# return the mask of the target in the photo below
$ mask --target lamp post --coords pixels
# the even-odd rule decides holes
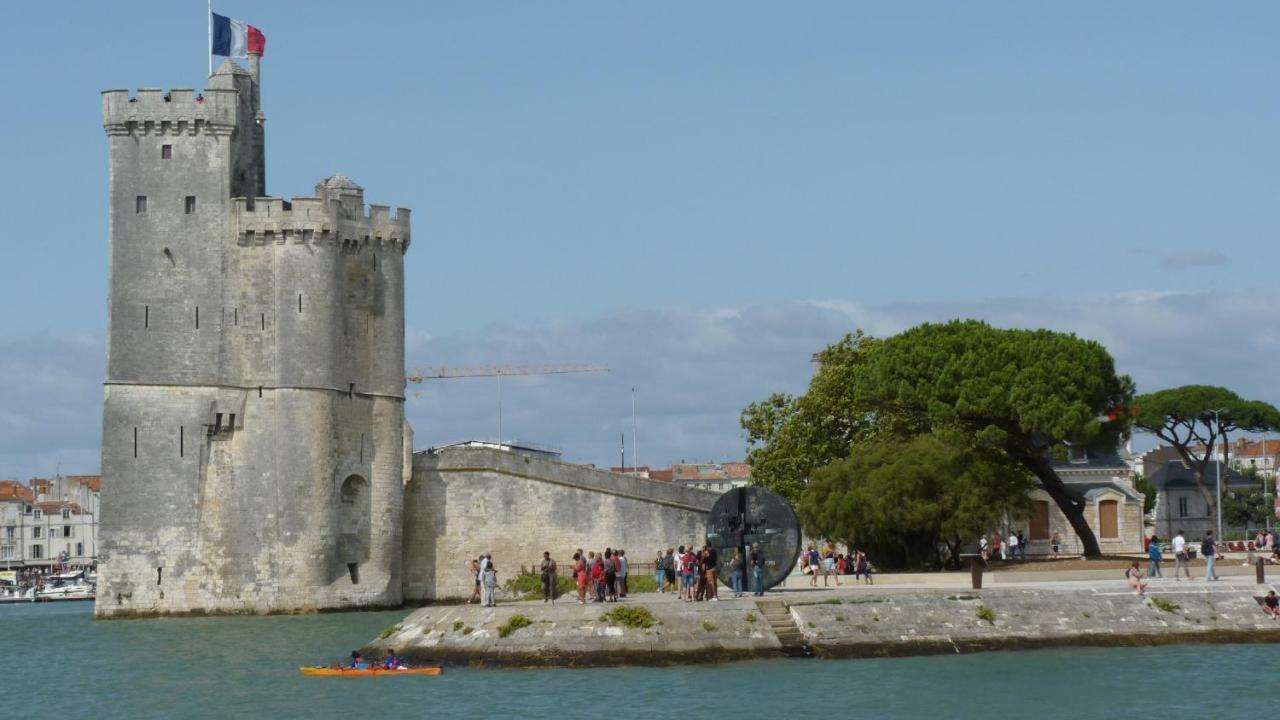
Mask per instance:
[[[1216,506],[1217,513],[1216,520],[1216,540],[1221,543],[1223,539],[1221,502],[1222,498],[1221,485],[1221,467],[1223,454],[1223,450],[1219,448],[1219,458],[1214,460],[1215,464]],[[1220,426],[1220,421],[1219,416],[1222,410],[1212,410],[1215,426]]]

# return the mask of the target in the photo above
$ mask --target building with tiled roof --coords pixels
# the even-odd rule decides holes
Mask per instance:
[[[62,566],[95,566],[97,561],[98,509],[100,477],[95,475],[77,475],[33,479],[25,484],[12,481],[0,481],[0,564],[17,568],[42,568],[47,570]]]

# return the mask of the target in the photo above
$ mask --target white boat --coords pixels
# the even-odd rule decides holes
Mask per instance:
[[[36,592],[35,599],[39,601],[70,600],[89,600],[95,598],[95,587],[91,584],[77,581],[58,584],[44,588]]]

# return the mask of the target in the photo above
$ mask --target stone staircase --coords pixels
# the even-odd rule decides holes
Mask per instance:
[[[813,657],[813,653],[803,634],[796,625],[794,619],[785,603],[780,600],[760,600],[754,601],[761,614],[781,643],[784,654],[789,657]]]

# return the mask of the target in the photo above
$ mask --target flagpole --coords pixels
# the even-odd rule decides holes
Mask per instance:
[[[212,77],[212,0],[208,0],[207,26],[208,34],[207,52],[208,70],[208,77]]]

